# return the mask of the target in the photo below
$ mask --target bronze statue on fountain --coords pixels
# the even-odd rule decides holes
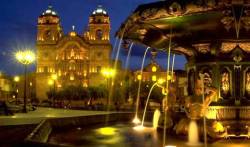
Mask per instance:
[[[203,134],[203,129],[201,118],[206,117],[206,113],[208,109],[209,106],[215,97],[217,97],[217,89],[213,87],[206,87],[204,83],[204,88],[203,85],[203,80],[198,79],[196,82],[194,91],[195,91],[194,95],[188,96],[185,101],[185,110],[187,117],[180,120],[178,124],[177,123],[174,129],[176,132],[176,134],[183,134],[187,135],[188,133],[188,128],[190,121],[190,120],[194,120],[198,121],[200,134]],[[207,129],[209,134],[214,134],[213,129],[209,129],[210,128]],[[214,123],[213,121],[209,121],[209,124]]]
[[[197,120],[203,117],[205,114],[210,104],[214,98],[215,97],[217,96],[217,92],[216,88],[210,87],[204,87],[204,91],[203,88],[203,81],[201,80],[197,80],[195,87],[195,94],[186,98],[186,113],[189,118],[193,120]],[[204,99],[203,101],[203,97],[204,95]]]
[[[168,85],[168,90],[166,90],[166,89],[162,87],[162,92],[165,96],[162,100],[162,109],[163,113],[167,113],[166,117],[167,117],[166,119],[167,123],[166,121],[167,128],[172,128],[174,124],[174,116],[173,116],[175,113],[174,107],[176,103],[176,89],[174,85],[174,83],[170,82],[169,87]],[[164,115],[161,115],[161,121],[160,119],[161,125],[164,125]]]

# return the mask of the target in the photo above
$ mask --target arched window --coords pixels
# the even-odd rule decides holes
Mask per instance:
[[[230,92],[229,94],[230,90],[230,73],[227,68],[224,68],[221,73],[221,95],[223,98],[227,98],[225,97],[229,96]]]
[[[51,40],[52,38],[52,34],[51,30],[46,30],[44,33],[43,38],[47,40]]]
[[[101,23],[101,19],[97,19],[97,23]]]
[[[195,83],[194,85],[195,81],[195,73],[194,69],[191,69],[188,73],[188,92],[191,96],[194,92],[194,89],[195,85],[194,87]]]
[[[101,31],[100,29],[96,31],[96,38],[97,40],[101,40],[103,35],[102,29]]]
[[[245,76],[245,90],[248,97],[250,96],[250,69],[248,69]]]

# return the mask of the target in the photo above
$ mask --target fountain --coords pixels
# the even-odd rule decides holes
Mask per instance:
[[[171,1],[164,1],[156,2],[139,6],[123,23],[128,25],[123,39],[136,42],[160,50],[170,51],[170,47],[172,53],[183,54],[187,60],[186,68],[188,81],[188,96],[187,101],[192,97],[188,105],[186,105],[186,112],[187,118],[180,119],[179,123],[174,127],[177,134],[187,134],[190,120],[196,120],[200,132],[205,133],[203,134],[205,145],[207,147],[207,134],[212,138],[223,138],[227,133],[227,131],[221,132],[221,134],[217,132],[211,127],[215,122],[220,121],[222,127],[226,130],[226,124],[235,135],[242,133],[236,130],[247,130],[239,126],[244,126],[244,118],[243,113],[249,109],[244,106],[250,106],[250,87],[250,79],[250,65],[249,61],[250,55],[250,50],[249,46],[250,38],[248,34],[250,26],[249,22],[250,20],[249,6],[249,1],[239,1],[235,0],[223,1],[215,1],[211,0],[205,1],[196,0],[192,1],[182,1],[175,0]],[[203,91],[204,95],[197,96],[195,90],[197,86],[196,82],[199,78],[200,72],[204,77],[204,82]],[[217,89],[215,93],[210,89]],[[226,122],[225,119],[230,119],[231,121]],[[120,31],[116,34],[120,37]],[[211,118],[212,113],[215,117]],[[212,98],[207,95],[213,95]],[[167,133],[164,131],[163,136]]]

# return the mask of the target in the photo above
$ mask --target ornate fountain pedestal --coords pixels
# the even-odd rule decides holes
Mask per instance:
[[[193,96],[197,85],[195,82],[199,77],[200,72],[204,75],[204,79],[205,85],[215,87],[218,91],[214,100],[213,98],[213,106],[223,107],[214,113],[217,114],[222,112],[226,120],[217,120],[225,122],[225,126],[230,125],[230,130],[238,130],[238,134],[244,133],[246,127],[250,126],[250,120],[248,117],[249,108],[242,108],[250,106],[250,25],[250,2],[247,0],[222,0],[218,1],[208,0],[207,1],[199,0],[186,1],[174,0],[170,1],[160,1],[148,4],[140,5],[126,20],[122,25],[117,33],[117,36],[128,41],[140,43],[149,47],[165,51],[170,48],[172,53],[181,54],[185,56],[187,61],[185,68],[187,75],[188,95]],[[182,119],[175,127],[176,133],[179,134],[183,133],[187,134],[188,130],[188,126],[190,119],[196,119],[199,126],[200,118],[204,116],[209,105],[204,105],[200,101],[198,105],[194,100],[187,109],[187,118]],[[215,137],[222,136],[227,133],[227,128],[219,124],[215,118],[212,120],[207,120],[208,130],[208,134]]]

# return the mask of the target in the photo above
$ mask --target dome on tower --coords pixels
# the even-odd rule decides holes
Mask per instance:
[[[60,20],[58,14],[57,16],[57,12],[52,9],[52,6],[48,6],[48,9],[43,12],[39,17],[38,20],[38,24],[55,24],[59,23]]]
[[[102,6],[103,5],[98,5],[98,6],[92,13],[92,15],[107,15],[106,9],[105,11]]]
[[[50,5],[49,5],[47,10],[45,10],[42,14],[42,16],[49,16],[47,15],[53,16],[57,16],[57,12],[53,10],[52,6]]]

